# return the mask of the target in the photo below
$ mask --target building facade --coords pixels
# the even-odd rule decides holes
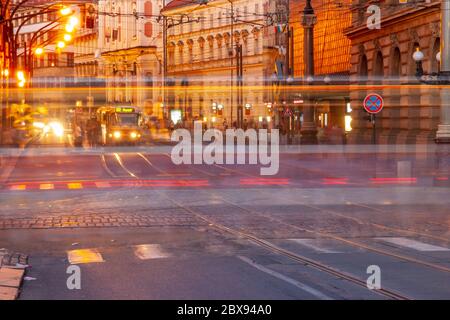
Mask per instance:
[[[97,1],[90,1],[90,3],[83,5],[81,13],[81,24],[75,35],[73,42],[74,54],[74,74],[76,78],[86,78],[95,79],[98,75],[98,60],[99,56],[98,41],[98,8]]]
[[[343,0],[339,1],[329,0],[321,1],[312,0],[311,3],[315,16],[313,43],[314,51],[314,76],[312,77],[311,88],[302,87],[291,96],[290,101],[295,114],[303,114],[303,97],[308,96],[314,100],[313,120],[325,142],[330,142],[325,135],[328,130],[334,128],[342,129],[346,127],[345,120],[349,98],[348,84],[351,65],[350,60],[351,41],[347,37],[345,32],[352,24],[351,0]],[[299,1],[290,1],[290,17],[289,21],[291,29],[293,59],[291,72],[299,84],[304,84],[305,77],[304,44],[304,29],[303,12],[306,4],[305,0]],[[304,123],[300,123],[297,127],[301,127]]]
[[[98,32],[99,64],[99,76],[105,78],[107,87],[106,94],[107,102],[113,104],[130,104],[140,107],[150,116],[161,117],[163,105],[162,92],[159,88],[162,80],[162,67],[161,58],[158,54],[157,46],[162,43],[161,25],[158,16],[162,6],[162,0],[99,0]]]
[[[45,88],[49,90],[34,90],[29,93],[17,91],[17,96],[13,98],[11,114],[20,114],[29,110],[46,112],[49,116],[64,119],[68,109],[75,107],[78,97],[74,95],[68,95],[64,88],[73,86],[75,73],[75,50],[73,43],[76,32],[86,29],[86,12],[85,7],[89,0],[55,1],[31,0],[20,5],[18,0],[13,0],[14,12],[12,40],[14,44],[13,52],[14,78],[18,71],[24,75],[25,81],[22,85],[17,81],[16,85],[37,88]],[[67,9],[66,13],[61,12],[63,8]],[[70,23],[71,29],[67,29]]]
[[[6,21],[10,19],[9,12],[9,6],[7,6],[6,0],[0,0],[0,22],[1,20],[0,27],[0,63],[1,77],[5,77],[4,70],[9,70],[10,51],[8,41],[6,41],[7,37],[7,24],[3,21]]]
[[[362,108],[362,101],[367,93],[374,92],[383,96],[385,103],[385,108],[377,117],[376,123],[377,129],[377,140],[381,143],[428,143],[434,140],[440,117],[440,101],[438,89],[427,86],[418,86],[418,81],[415,76],[416,70],[416,63],[413,59],[413,53],[418,50],[424,53],[423,67],[425,72],[431,73],[439,71],[439,65],[436,56],[440,49],[440,1],[434,0],[425,2],[421,1],[412,1],[402,4],[397,1],[370,2],[354,0],[352,4],[352,26],[345,32],[351,42],[351,67],[350,72],[352,83],[371,86],[365,90],[352,91],[351,96],[353,111],[353,130],[351,136],[351,141],[362,142],[370,141],[372,124],[365,119],[366,114]],[[379,6],[381,15],[380,29],[368,27],[367,20],[374,14],[367,8],[372,4]]]
[[[209,126],[230,126],[238,120],[239,112],[241,121],[255,127],[261,122],[271,122],[271,110],[267,106],[271,98],[267,93],[265,80],[270,78],[274,71],[273,47],[269,49],[265,14],[269,9],[269,0],[242,0],[230,1],[220,0],[187,2],[180,0],[173,0],[163,9],[163,15],[167,17],[167,72],[168,84],[166,88],[166,116],[176,120],[203,120]]]

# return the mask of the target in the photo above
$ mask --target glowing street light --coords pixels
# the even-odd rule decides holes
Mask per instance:
[[[17,85],[21,88],[23,88],[25,85],[26,80],[25,79],[25,73],[22,71],[17,71],[16,75],[18,80],[18,81]]]
[[[79,19],[77,17],[73,16],[71,16],[68,21],[69,25],[75,26],[79,24]]]
[[[64,41],[69,42],[72,40],[72,36],[69,34],[64,34]]]
[[[39,56],[39,55],[43,54],[44,51],[43,48],[39,48],[41,47],[35,49],[35,55]]]
[[[66,24],[65,28],[66,32],[70,33],[74,31],[74,26],[70,24]]]
[[[17,78],[20,80],[25,80],[25,75],[23,71],[17,71]]]
[[[60,41],[57,43],[57,47],[60,49],[63,49],[65,46],[66,45],[64,41]]]
[[[66,16],[72,13],[72,11],[69,7],[65,7],[61,9],[60,12],[60,13],[62,16]]]

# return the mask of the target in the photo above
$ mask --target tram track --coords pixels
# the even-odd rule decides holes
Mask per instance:
[[[353,217],[344,214],[336,211],[335,210],[325,209],[311,205],[300,203],[295,202],[295,204],[301,205],[322,212],[330,214],[334,216],[351,220],[361,225],[368,225],[386,231],[396,232],[401,233],[405,235],[413,235],[431,239],[445,242],[450,244],[450,239],[417,231],[413,230],[393,227],[373,222],[369,222]],[[247,173],[245,173],[235,169],[226,168],[226,170],[239,174],[244,177],[251,177],[256,179],[260,177]],[[378,210],[369,206],[366,206],[353,201],[346,201],[350,204],[372,210],[381,212],[386,214],[386,211]],[[313,170],[298,167],[290,164],[288,166],[298,169],[303,169],[309,171]],[[293,200],[283,197],[289,201]],[[218,167],[225,169],[223,166],[219,166]],[[316,172],[316,170],[313,171]]]
[[[284,256],[292,260],[302,264],[333,276],[339,279],[343,279],[351,283],[367,289],[367,282],[349,273],[342,271],[323,263],[280,247],[275,244],[251,234],[237,230],[215,221],[198,211],[186,206],[175,200],[169,197],[165,193],[155,190],[158,194],[166,199],[177,207],[189,213],[204,222],[208,224],[208,226],[222,232],[230,234],[238,238],[245,239],[249,242],[264,248],[270,252]],[[377,294],[390,299],[399,300],[410,300],[410,297],[387,288],[381,288],[373,291]],[[239,207],[238,205],[234,204],[232,206]],[[222,200],[226,203],[225,199]],[[133,172],[133,176],[136,176]],[[129,169],[126,170],[128,173]]]

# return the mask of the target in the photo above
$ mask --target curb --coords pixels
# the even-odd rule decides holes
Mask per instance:
[[[27,267],[28,256],[18,253],[11,253],[4,249],[0,249],[0,300],[16,300],[19,296],[21,287]]]

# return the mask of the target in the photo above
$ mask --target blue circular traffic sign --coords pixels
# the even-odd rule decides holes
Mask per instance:
[[[364,108],[368,113],[375,114],[379,113],[383,108],[384,104],[383,98],[379,95],[374,93],[367,95],[365,99],[364,100],[364,105],[363,103]]]

